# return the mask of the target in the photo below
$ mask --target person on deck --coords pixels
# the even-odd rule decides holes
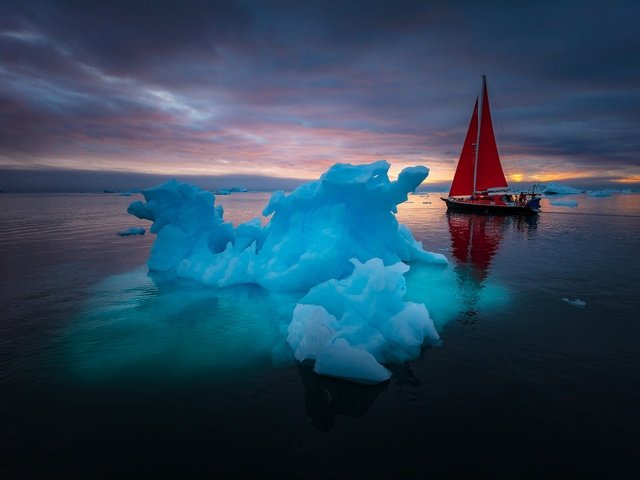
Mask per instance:
[[[522,204],[524,204],[526,200],[526,196],[524,192],[521,192],[519,196],[519,202]]]

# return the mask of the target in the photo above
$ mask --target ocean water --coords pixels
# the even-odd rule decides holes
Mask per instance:
[[[315,375],[308,366],[293,363],[285,343],[287,315],[296,299],[249,286],[219,290],[149,275],[144,265],[155,236],[118,237],[116,231],[148,224],[126,214],[126,207],[137,196],[95,195],[2,194],[0,202],[0,478],[188,477],[259,478],[275,475],[296,478],[433,478],[459,476],[491,477],[631,477],[640,467],[640,195],[614,195],[605,199],[572,194],[561,199],[578,201],[578,207],[554,206],[543,199],[543,213],[534,219],[447,214],[437,194],[412,195],[397,214],[428,250],[443,253],[452,261],[446,269],[413,265],[407,277],[409,300],[426,302],[443,340],[441,345],[424,349],[420,359],[393,368],[390,382],[369,388]],[[244,193],[216,198],[225,208],[225,218],[237,224],[259,215],[269,195],[265,193]]]

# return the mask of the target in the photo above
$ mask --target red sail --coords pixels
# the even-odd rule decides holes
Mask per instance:
[[[478,155],[478,163],[476,183],[476,192],[484,191],[490,188],[508,188],[508,184],[502,169],[494,135],[491,117],[487,88],[484,82],[482,109],[482,115],[480,127],[480,137]]]
[[[468,196],[473,194],[473,184],[475,153],[474,145],[477,139],[478,117],[478,102],[477,99],[475,105],[467,133],[465,139],[454,177],[449,194],[449,196]]]

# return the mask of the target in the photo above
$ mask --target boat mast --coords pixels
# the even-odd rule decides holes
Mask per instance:
[[[477,135],[475,147],[474,175],[473,180],[473,194],[477,193],[476,192],[477,175],[478,163],[478,157],[479,147],[481,128],[481,124],[483,104],[483,99],[486,83],[486,75],[482,75],[482,88],[480,94],[478,109],[478,122]]]

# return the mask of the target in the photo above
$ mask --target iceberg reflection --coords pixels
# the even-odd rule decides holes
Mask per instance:
[[[354,418],[361,418],[366,415],[380,394],[388,389],[388,382],[375,385],[362,385],[338,379],[317,375],[313,370],[313,365],[303,362],[299,367],[300,376],[305,388],[305,405],[307,414],[311,419],[312,425],[321,431],[328,431],[333,427],[336,415],[343,415]]]

